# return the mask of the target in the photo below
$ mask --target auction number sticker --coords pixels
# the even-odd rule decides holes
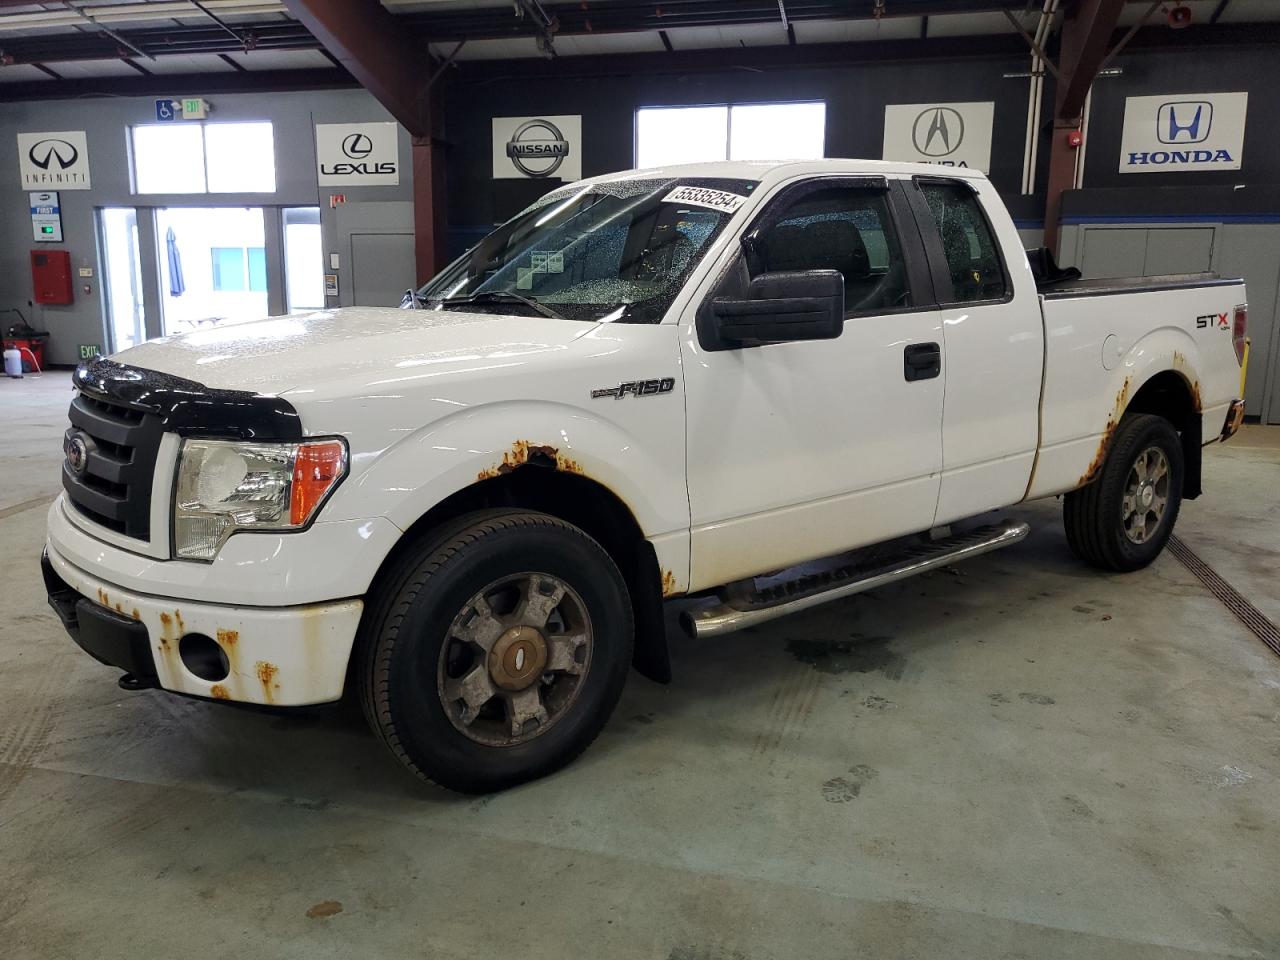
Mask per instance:
[[[724,191],[700,187],[684,186],[677,188],[663,198],[663,202],[683,204],[711,209],[730,214],[739,209],[746,201],[747,197]]]

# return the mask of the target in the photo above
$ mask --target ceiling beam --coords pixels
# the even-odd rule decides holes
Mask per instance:
[[[431,122],[429,98],[424,96],[426,79],[424,68],[430,63],[425,42],[418,42],[399,20],[377,0],[284,0],[288,12],[304,25],[359,83],[372,94],[413,137],[430,137]]]
[[[42,65],[32,64],[57,79],[0,83],[0,102],[33,101],[78,98],[171,95],[186,93],[209,96],[224,93],[266,93],[270,92],[350,88],[358,85],[346,70],[332,68],[291,70],[260,70],[233,72],[96,77],[68,80]]]
[[[1064,21],[1061,33],[1061,49],[1058,68],[1064,79],[1058,84],[1055,116],[1062,120],[1077,120],[1081,115],[1086,97],[1098,70],[1107,56],[1109,44],[1126,0],[1081,0],[1073,14]]]

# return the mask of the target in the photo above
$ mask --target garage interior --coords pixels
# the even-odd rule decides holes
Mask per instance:
[[[0,585],[0,934],[6,957],[397,957],[595,956],[693,960],[844,957],[1123,958],[1280,957],[1280,633],[1279,629],[1280,305],[1280,5],[1266,0],[572,0],[52,0],[0,3],[0,322],[7,340],[40,345],[40,369],[0,380]],[[822,104],[817,156],[897,160],[885,142],[887,105],[992,104],[986,168],[1029,248],[1045,246],[1092,278],[1213,272],[1247,281],[1251,343],[1242,432],[1204,450],[1202,498],[1184,504],[1172,547],[1136,574],[1100,574],[1069,554],[1058,499],[1021,504],[1003,514],[1031,524],[1030,538],[1005,550],[719,639],[689,639],[677,624],[683,600],[666,605],[673,680],[662,686],[633,673],[597,745],[562,772],[501,793],[468,798],[413,781],[398,770],[352,704],[272,714],[116,686],[118,673],[77,651],[48,605],[38,563],[59,481],[73,366],[144,341],[295,310],[389,305],[564,179],[494,173],[503,154],[495,120],[576,117],[581,178],[633,168],[644,154],[641,112],[706,107],[731,128],[735,108]],[[1132,98],[1248,93],[1238,167],[1122,172],[1126,105]],[[54,184],[60,242],[33,241],[34,193],[15,142],[81,133],[93,182]],[[321,126],[394,123],[393,182],[322,182]],[[148,129],[211,129],[221,122],[268,130],[265,166],[254,167],[251,141],[196,140],[203,167],[146,166]],[[33,256],[66,250],[71,302],[40,302]],[[162,117],[193,99],[208,120]]]

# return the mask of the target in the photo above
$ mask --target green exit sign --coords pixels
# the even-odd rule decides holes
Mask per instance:
[[[85,360],[92,359],[100,355],[100,347],[96,344],[79,344],[79,355],[81,360]]]
[[[185,98],[181,101],[182,107],[182,114],[184,119],[205,119],[207,115],[207,103],[201,98]]]

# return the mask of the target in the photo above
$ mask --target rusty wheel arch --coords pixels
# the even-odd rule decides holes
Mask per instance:
[[[584,530],[608,552],[623,575],[631,595],[635,627],[633,667],[644,676],[662,684],[671,680],[663,610],[664,582],[655,551],[644,535],[629,507],[605,485],[583,474],[576,463],[557,456],[554,448],[523,444],[517,456],[506,458],[505,468],[480,474],[476,482],[441,501],[415,521],[384,560],[370,588],[371,593],[386,574],[396,569],[407,551],[445,525],[472,512],[494,509],[534,510],[554,516]],[[358,657],[353,653],[351,663],[358,663]],[[361,637],[368,633],[362,626]]]
[[[1185,465],[1183,491],[1183,499],[1194,499],[1200,495],[1202,450],[1201,401],[1199,382],[1186,376],[1177,362],[1174,369],[1163,370],[1150,378],[1130,397],[1131,382],[1127,377],[1117,397],[1115,410],[1107,423],[1097,455],[1081,481],[1081,485],[1092,482],[1099,474],[1110,448],[1113,435],[1126,414],[1152,414],[1170,421],[1181,437]]]

